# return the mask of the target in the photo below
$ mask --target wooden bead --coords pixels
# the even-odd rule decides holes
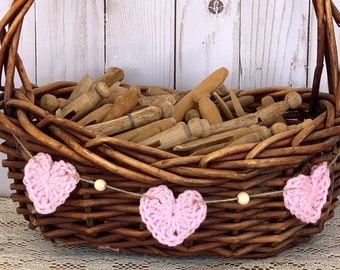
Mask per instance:
[[[107,185],[105,180],[101,179],[97,179],[94,184],[94,188],[98,191],[104,191],[106,189]]]
[[[239,204],[244,205],[248,204],[250,200],[249,194],[245,192],[240,192],[237,196],[237,200]]]

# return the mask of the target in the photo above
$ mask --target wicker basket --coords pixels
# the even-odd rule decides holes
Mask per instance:
[[[1,42],[0,59],[1,73],[5,72],[5,82],[1,84],[1,94],[0,137],[4,139],[0,150],[8,155],[2,166],[9,168],[8,177],[14,180],[11,189],[15,191],[11,198],[18,203],[17,213],[23,215],[32,228],[39,227],[46,239],[53,240],[57,246],[81,245],[123,252],[133,252],[178,257],[199,255],[220,256],[232,258],[256,258],[272,256],[300,243],[309,241],[313,235],[321,231],[326,221],[333,217],[338,202],[337,197],[340,193],[340,163],[337,157],[340,135],[340,89],[338,63],[332,17],[339,19],[339,13],[331,1],[313,0],[318,20],[318,50],[313,89],[293,89],[274,87],[241,91],[240,95],[251,94],[255,96],[257,105],[263,96],[270,95],[280,102],[288,92],[295,90],[301,94],[304,103],[297,109],[289,111],[285,116],[288,123],[300,123],[306,118],[312,118],[313,122],[299,132],[292,132],[265,144],[245,144],[212,154],[195,156],[179,156],[173,153],[109,137],[65,119],[56,117],[34,104],[45,92],[63,96],[63,89],[68,86],[65,82],[52,83],[42,87],[33,86],[27,76],[22,62],[17,52],[18,43],[23,18],[34,0],[16,0],[0,23],[0,34]],[[140,198],[133,194],[144,194],[149,188],[165,184],[176,196],[188,189],[198,191],[206,201],[219,201],[208,205],[206,217],[197,230],[179,245],[171,247],[161,244],[154,238],[142,221],[139,211]],[[133,193],[129,194],[113,189],[98,192],[91,183],[80,181],[68,199],[54,213],[43,215],[37,212],[29,198],[23,181],[25,165],[31,156],[41,152],[48,153],[56,160],[63,160],[73,164],[82,178],[90,180],[104,179],[109,186]],[[331,182],[326,202],[323,207],[321,217],[315,224],[307,224],[297,218],[285,207],[282,190],[289,178],[301,174],[309,175],[311,166],[326,161],[329,165]],[[318,91],[324,58],[326,63],[329,85],[329,95]],[[249,204],[243,205],[234,200],[220,201],[227,198],[234,198],[242,191],[246,191],[251,197]],[[23,87],[16,89],[13,82],[15,70],[19,73]],[[260,150],[254,154],[255,145]]]

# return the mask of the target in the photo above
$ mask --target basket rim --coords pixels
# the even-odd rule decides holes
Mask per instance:
[[[245,143],[209,153],[195,156],[183,155],[111,137],[70,120],[49,113],[35,104],[35,98],[65,86],[74,86],[74,82],[58,82],[40,87],[31,85],[17,50],[23,18],[34,0],[15,0],[0,24],[0,67],[6,71],[4,91],[1,103],[4,113],[0,112],[0,137],[6,141],[0,146],[0,150],[9,156],[2,165],[9,168],[9,176],[15,180],[11,188],[17,192],[11,198],[20,204],[17,211],[30,221],[32,227],[41,227],[45,239],[66,238],[60,246],[80,244],[98,248],[105,247],[144,253],[178,257],[202,254],[223,256],[233,258],[241,257],[262,258],[277,254],[285,249],[310,239],[312,235],[321,231],[325,222],[332,218],[340,190],[338,152],[340,137],[340,119],[339,115],[340,89],[335,38],[332,17],[337,17],[338,12],[331,1],[323,0],[313,1],[318,19],[318,43],[317,64],[312,88],[292,88],[268,87],[238,92],[241,96],[251,93],[257,102],[264,95],[270,95],[289,107],[287,95],[299,93],[301,100],[299,107],[291,109],[287,118],[298,124],[315,111],[315,115],[308,125],[277,134],[259,143]],[[203,199],[188,200],[196,207],[209,205],[206,216],[192,234],[176,247],[167,247],[161,244],[141,216],[141,201],[155,198],[147,194],[151,188],[166,185],[178,198],[187,191],[197,191]],[[50,156],[54,164],[63,161],[73,165],[78,175],[72,173],[71,178],[77,181],[77,185],[66,200],[53,212],[45,215],[36,209],[27,184],[26,165],[37,161],[40,153]],[[325,184],[322,190],[326,201],[316,222],[303,223],[291,213],[283,200],[289,180],[308,174],[312,177],[315,166],[321,164],[326,172],[329,168],[329,187]],[[324,60],[330,80],[330,94],[319,93],[319,84]],[[15,70],[19,72],[23,85],[23,89],[14,89],[13,79]],[[99,189],[94,188],[98,179],[105,181]],[[102,191],[103,185],[110,188]],[[252,199],[246,203],[240,203]]]

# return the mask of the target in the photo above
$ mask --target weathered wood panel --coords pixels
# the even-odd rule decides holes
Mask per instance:
[[[298,86],[306,85],[308,45],[308,19],[309,5],[308,1],[281,0],[273,1],[254,0],[254,1],[241,1],[241,21],[240,54],[240,88],[250,88],[273,85]]]
[[[176,86],[178,89],[187,90],[192,88],[211,72],[217,68],[224,66],[228,68],[230,73],[228,78],[225,84],[237,87],[239,83],[239,37],[240,15],[240,1],[220,1],[198,0],[177,0],[176,23]]]
[[[132,1],[106,0],[107,18],[106,33],[104,15],[104,1],[86,1],[76,0],[72,1],[51,0],[38,1],[26,16],[19,51],[32,81],[41,84],[55,80],[64,79],[78,80],[85,72],[97,77],[107,66],[114,65],[121,66],[127,70],[128,78],[137,82],[170,86],[174,84],[183,89],[191,88],[194,84],[216,67],[223,65],[229,68],[230,74],[227,83],[235,87],[250,88],[264,85],[279,84],[298,86],[305,83],[311,84],[315,61],[316,39],[315,14],[308,1],[261,1],[257,0],[239,1],[220,1],[223,5],[223,11],[218,14],[209,13],[209,3],[218,1],[198,0],[200,1],[178,0],[175,7],[175,1],[155,0]],[[11,0],[1,0],[0,5],[0,17],[6,12],[10,4]],[[339,6],[340,0],[333,1]],[[312,23],[308,29],[309,18]],[[340,35],[337,30],[338,40]]]
[[[107,66],[117,66],[123,68],[126,74],[125,82],[138,84],[157,85],[168,87],[173,87],[174,83],[174,5],[174,0],[127,0],[123,1],[117,0],[108,0],[106,5],[107,9],[106,42],[106,62]]]
[[[48,1],[36,1],[36,36],[37,52],[36,56],[37,70],[37,84],[44,84],[52,81],[63,80],[78,80],[85,74],[89,74],[94,77],[98,76],[104,72],[104,1],[90,0],[86,1],[80,0],[65,1],[55,0]]]

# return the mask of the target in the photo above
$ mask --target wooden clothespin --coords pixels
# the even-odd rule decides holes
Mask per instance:
[[[132,112],[126,115],[119,118],[107,121],[101,123],[88,126],[89,127],[96,130],[108,135],[112,135],[120,133],[128,130],[137,128],[161,119],[165,115],[169,114],[168,110],[172,111],[172,108],[167,107],[160,104],[159,107],[153,106],[149,106]]]
[[[175,104],[174,109],[174,118],[178,121],[182,121],[184,117],[186,112],[193,107],[195,103],[198,103],[199,110],[203,118],[208,118],[210,122],[214,123],[218,122],[222,122],[219,112],[216,106],[210,99],[210,94],[220,88],[227,76],[229,72],[226,68],[222,67],[211,74],[199,84],[192,90],[183,97],[179,102]]]
[[[68,104],[57,113],[62,117],[67,118],[74,121],[77,121],[96,108],[99,103],[102,99],[107,97],[110,95],[110,91],[107,85],[103,82],[99,82],[96,86],[94,90],[87,91],[78,97]]]

